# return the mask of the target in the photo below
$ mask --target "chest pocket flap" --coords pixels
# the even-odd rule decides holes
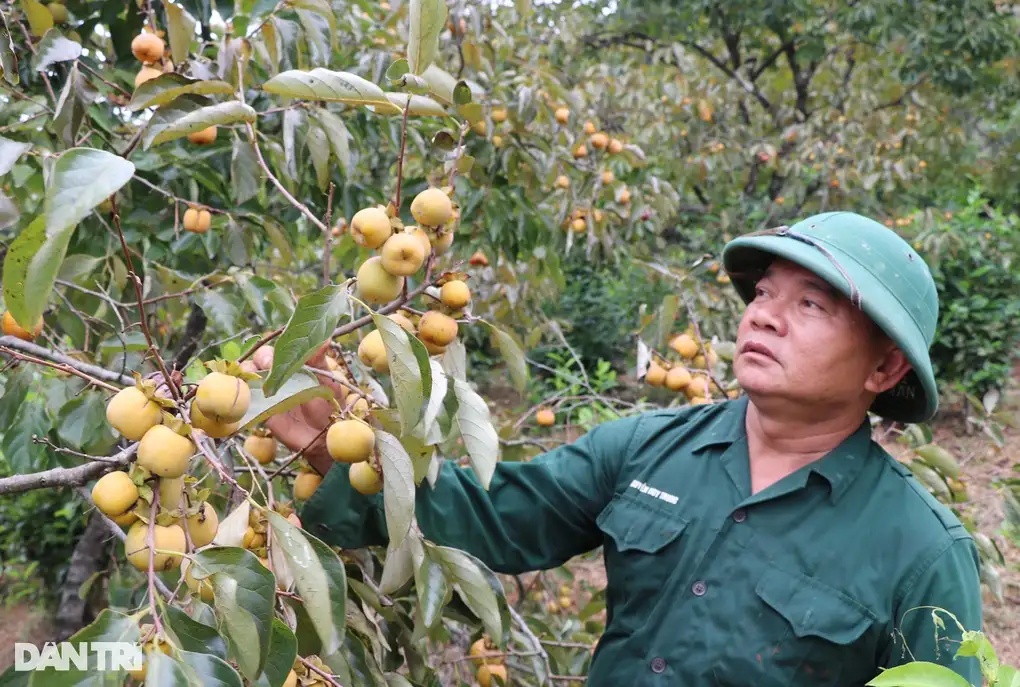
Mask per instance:
[[[837,644],[846,645],[853,643],[876,621],[876,617],[870,610],[839,591],[802,574],[789,572],[769,566],[758,583],[755,591],[761,599],[788,621],[797,637],[816,636]]]
[[[600,514],[596,521],[597,526],[615,542],[617,548],[621,553],[631,551],[652,554],[656,553],[678,538],[687,526],[688,521],[658,505],[653,499],[649,498],[647,503],[638,500],[637,496],[625,492],[616,496]]]

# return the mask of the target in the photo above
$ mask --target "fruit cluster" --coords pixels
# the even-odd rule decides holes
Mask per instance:
[[[672,338],[669,343],[669,348],[679,356],[680,361],[671,361],[656,355],[650,364],[645,377],[646,384],[656,387],[664,387],[674,392],[684,392],[691,405],[707,404],[712,402],[712,397],[720,394],[721,390],[712,379],[708,371],[716,367],[719,361],[718,355],[711,347],[710,343],[704,343],[704,354],[692,327],[687,331]],[[738,393],[734,390],[726,393],[733,398]]]
[[[472,644],[469,652],[472,657],[472,661],[477,668],[476,678],[481,687],[489,687],[496,684],[492,679],[495,675],[505,684],[507,680],[507,670],[503,653],[495,646],[487,636],[483,636]]]

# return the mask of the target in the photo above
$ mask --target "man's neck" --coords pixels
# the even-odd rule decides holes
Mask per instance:
[[[763,408],[749,401],[745,420],[752,477],[752,492],[756,493],[800,468],[828,454],[859,428],[865,416],[851,408],[843,412],[836,411],[824,417],[799,415],[795,412],[783,412],[767,406]]]

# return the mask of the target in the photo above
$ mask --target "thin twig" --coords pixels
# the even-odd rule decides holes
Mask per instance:
[[[290,203],[303,214],[321,231],[328,231],[328,228],[313,214],[309,208],[294,197],[273,174],[265,161],[258,143],[256,134],[254,128],[251,123],[246,123],[246,127],[250,142],[255,152],[259,166],[267,177]]]
[[[325,425],[320,431],[312,440],[296,453],[287,459],[272,473],[268,475],[267,479],[271,480],[283,473],[290,465],[301,458],[309,448],[317,442],[321,437],[325,435],[328,430],[330,425]]]
[[[148,326],[144,303],[141,281],[134,269],[133,262],[122,229],[117,204],[116,195],[111,195],[110,199],[112,207],[112,214],[113,222],[119,236],[129,271],[128,275],[134,286],[139,306],[139,319],[149,350],[154,357],[158,368],[161,373],[174,400],[180,402],[181,394],[176,383],[172,378],[155,344]]]
[[[33,356],[69,367],[86,374],[92,378],[124,385],[134,385],[134,378],[101,367],[82,362],[63,354],[11,336],[0,336],[0,347],[8,349],[14,349]],[[106,386],[110,390],[118,392],[117,388]],[[63,368],[56,368],[67,371]]]
[[[53,368],[68,373],[75,375],[95,385],[112,392],[117,392],[121,389],[81,371],[67,364],[61,363],[55,363],[28,355],[26,355],[6,346],[0,346],[0,353],[12,356],[15,359],[40,365]]]
[[[137,442],[110,457],[110,462],[92,462],[71,468],[60,467],[40,472],[28,474],[19,474],[0,479],[0,495],[14,494],[42,488],[73,487],[80,486],[104,474],[118,465],[122,467],[127,465],[137,450]]]
[[[78,65],[108,86],[118,91],[123,95],[131,99],[132,94],[119,86],[106,80],[103,76],[94,70],[85,63],[79,60]]]
[[[408,98],[403,113],[401,136],[401,145],[397,165],[397,183],[394,203],[394,207],[398,213],[401,206],[401,194],[403,171],[403,165],[406,148],[406,138],[408,118],[412,94],[408,94]]]
[[[22,21],[19,21],[18,23],[25,37],[26,43],[28,47],[34,56],[37,55],[37,52],[30,35],[27,29]],[[56,108],[57,100],[48,77],[44,71],[40,72],[40,73],[53,104]]]
[[[332,229],[331,229],[333,204],[335,185],[331,180],[329,187],[326,216],[325,214],[325,223],[327,227],[325,234],[325,244],[323,256],[323,284],[327,286],[330,282],[329,273],[329,267],[332,244]]]
[[[514,622],[516,623],[521,631],[529,640],[544,663],[545,671],[547,678],[542,684],[549,684],[550,681],[548,677],[553,673],[550,663],[548,654],[537,637],[528,626],[524,619],[513,606],[508,605],[508,609]]]
[[[32,440],[33,443],[47,446],[55,452],[70,455],[90,461],[111,464],[115,466],[119,466],[123,464],[122,460],[115,457],[90,455],[57,445],[45,437],[41,438],[33,435]]]
[[[159,499],[159,489],[152,489],[152,500],[150,508],[150,517],[147,530],[148,562],[147,578],[148,582],[148,588],[149,610],[157,637],[163,637],[162,624],[156,611],[155,588],[155,557],[156,553],[155,534],[156,517],[158,513]]]
[[[237,483],[237,481],[227,473],[223,466],[210,449],[207,444],[207,440],[196,441],[197,446],[208,462],[220,476],[222,479],[230,484],[236,489],[243,493],[246,497],[250,498],[251,494]]]

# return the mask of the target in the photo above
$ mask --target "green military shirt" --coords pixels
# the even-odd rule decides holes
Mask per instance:
[[[960,521],[915,480],[910,472],[872,441],[867,421],[831,453],[752,496],[745,422],[746,398],[718,404],[652,412],[600,425],[575,442],[523,463],[499,463],[487,493],[471,471],[446,462],[434,489],[424,481],[417,494],[416,513],[421,531],[433,542],[469,551],[497,572],[512,573],[552,568],[602,545],[607,573],[607,627],[598,644],[587,684],[593,687],[800,685],[816,687],[863,685],[884,668],[914,659],[945,663],[975,685],[982,683],[976,658],[952,659],[960,636],[951,620],[938,634],[927,607],[936,606],[952,611],[968,630],[979,630],[982,619],[977,550]],[[387,543],[381,495],[366,498],[349,487],[344,464],[334,467],[301,513],[305,528],[335,545],[353,548]]]

